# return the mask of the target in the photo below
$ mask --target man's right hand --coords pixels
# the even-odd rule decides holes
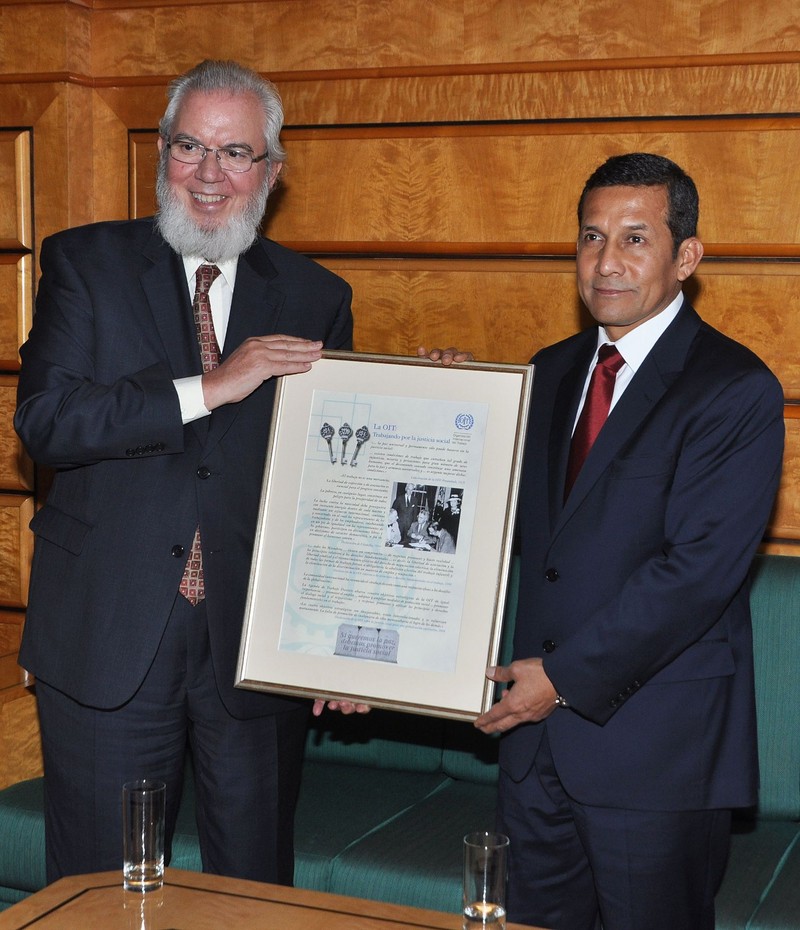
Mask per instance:
[[[210,411],[225,404],[239,402],[249,395],[265,381],[272,377],[309,371],[314,362],[322,356],[322,341],[312,341],[292,336],[276,335],[250,337],[239,346],[217,368],[202,375],[202,386],[205,406]]]
[[[439,361],[445,366],[449,366],[454,363],[468,362],[474,361],[474,357],[471,352],[452,347],[444,349],[438,348],[433,348],[429,349],[423,346],[419,346],[417,350],[417,356],[421,358],[427,358],[433,361]]]

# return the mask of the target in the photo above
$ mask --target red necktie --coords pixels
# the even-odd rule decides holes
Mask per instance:
[[[606,344],[599,348],[597,363],[593,371],[584,405],[574,431],[570,451],[564,497],[566,499],[579,472],[599,432],[608,416],[618,371],[626,363],[615,346]]]
[[[196,287],[193,304],[194,315],[204,374],[219,366],[220,352],[214,328],[208,291],[221,271],[216,265],[202,264],[196,272]],[[189,556],[179,588],[180,593],[195,607],[204,598],[204,582],[202,562],[202,554],[199,527],[197,527]]]

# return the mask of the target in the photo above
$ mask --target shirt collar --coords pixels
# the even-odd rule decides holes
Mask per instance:
[[[219,267],[221,274],[231,291],[234,289],[238,261],[238,257],[234,258],[228,259],[214,263]],[[206,259],[198,256],[182,256],[185,271],[190,290],[194,289],[194,279],[196,272],[200,265],[206,263]]]
[[[683,293],[679,292],[675,299],[662,311],[633,329],[616,341],[615,345],[629,367],[635,372],[641,365],[655,344],[678,314],[683,303]],[[598,330],[597,348],[604,344],[611,342],[604,328],[600,326]]]

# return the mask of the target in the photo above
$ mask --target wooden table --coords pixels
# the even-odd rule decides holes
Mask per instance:
[[[457,915],[348,897],[172,869],[167,869],[164,889],[144,894],[123,891],[120,873],[107,872],[64,878],[0,914],[0,930],[196,930],[371,930],[461,930],[461,917]],[[509,923],[506,930],[531,930],[520,925]]]

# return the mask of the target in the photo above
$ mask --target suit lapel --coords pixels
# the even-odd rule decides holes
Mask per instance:
[[[663,395],[683,371],[690,346],[700,326],[700,318],[686,302],[678,315],[655,344],[612,411],[588,455],[557,521],[558,529],[580,505],[600,477],[609,467],[624,445],[639,428]],[[562,490],[566,466],[566,456],[562,451],[556,480]],[[573,414],[566,429],[571,428],[577,403],[576,398],[571,408]],[[551,487],[551,508],[559,506]],[[579,377],[578,392],[583,384]]]
[[[199,351],[189,295],[182,260],[154,231],[142,253],[149,262],[140,275],[140,281],[148,302],[153,319],[163,345],[164,354],[176,379],[202,373]]]
[[[559,385],[555,397],[549,444],[549,461],[551,465],[549,472],[550,525],[555,526],[561,514],[563,506],[563,491],[570,446],[572,429],[586,374],[596,346],[596,327],[586,331],[586,337],[578,347],[574,359]]]

